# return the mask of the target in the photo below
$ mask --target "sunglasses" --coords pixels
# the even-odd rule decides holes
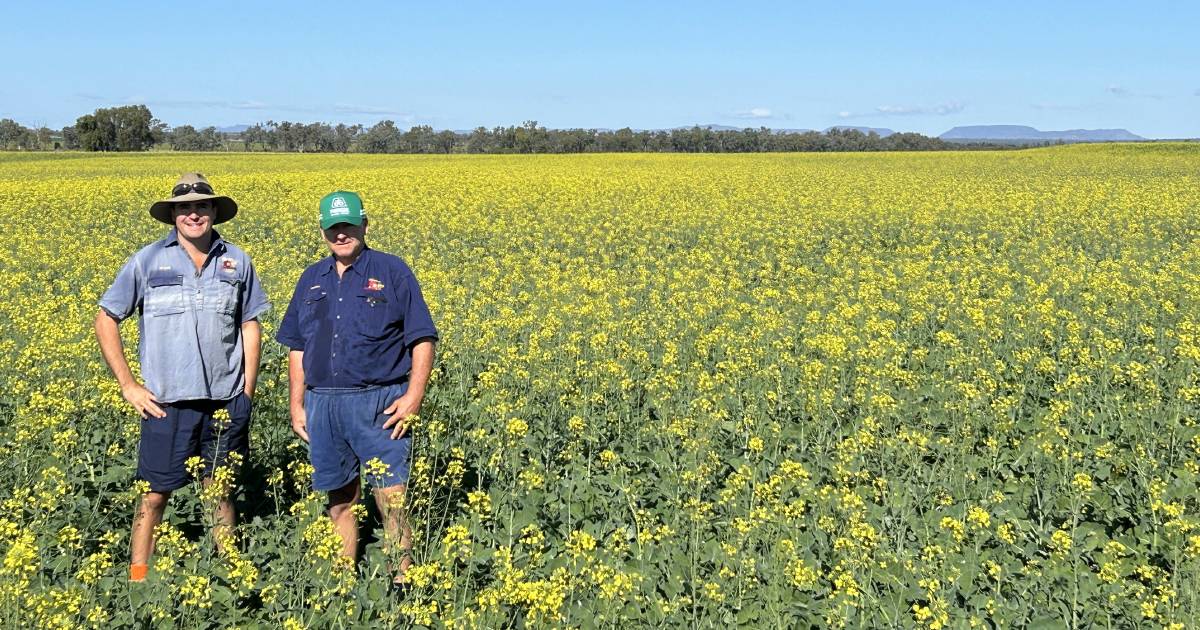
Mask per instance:
[[[207,182],[197,182],[195,183],[181,183],[176,185],[172,190],[172,196],[177,197],[193,192],[210,195],[214,193],[213,189]]]

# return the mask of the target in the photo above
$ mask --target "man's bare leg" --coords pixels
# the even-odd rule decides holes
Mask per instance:
[[[228,551],[227,542],[232,545],[232,537],[236,520],[236,513],[233,503],[228,495],[224,495],[218,501],[214,509],[213,534],[218,551],[222,553]],[[213,482],[212,477],[205,477],[202,482],[207,489]]]
[[[154,549],[154,530],[161,522],[171,492],[155,492],[151,491],[143,494],[134,518],[131,536],[131,580],[140,581],[145,578],[145,568]]]
[[[349,483],[341,488],[328,492],[328,507],[329,515],[334,524],[336,530],[343,542],[343,555],[352,559],[356,557],[358,542],[358,525],[352,507],[358,503],[360,496],[360,480],[356,477]]]
[[[401,554],[393,579],[398,583],[405,583],[405,575],[411,564],[411,550],[412,546],[411,531],[406,518],[406,508],[404,504],[406,484],[399,484],[385,488],[374,489],[375,500],[383,521],[385,538],[384,545],[384,554],[391,558],[397,553]]]

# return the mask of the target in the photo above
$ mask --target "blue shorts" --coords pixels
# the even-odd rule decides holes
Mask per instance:
[[[137,478],[148,482],[153,492],[170,492],[186,485],[192,480],[186,468],[186,461],[193,456],[200,456],[204,464],[204,477],[210,477],[215,467],[227,465],[229,452],[238,452],[245,461],[249,451],[248,428],[253,404],[244,392],[229,400],[193,400],[158,404],[166,413],[166,418],[142,418],[137,473]],[[225,408],[229,414],[229,424],[218,428],[214,422],[214,412]]]
[[[344,487],[359,476],[361,467],[376,458],[386,465],[386,471],[377,475],[368,467],[368,481],[378,489],[408,483],[412,438],[410,430],[401,439],[392,440],[390,429],[382,428],[389,415],[383,411],[407,390],[407,382],[374,388],[340,390],[324,389],[310,389],[306,391],[304,401],[311,462],[314,468],[313,489],[326,492]]]

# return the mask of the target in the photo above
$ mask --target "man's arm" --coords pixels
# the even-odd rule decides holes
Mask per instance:
[[[307,431],[306,413],[304,407],[304,399],[305,385],[303,363],[303,350],[290,350],[288,357],[289,395],[289,405],[292,430],[306,443],[310,440]]]
[[[412,365],[410,373],[408,392],[416,392],[418,399],[418,405],[423,399],[434,361],[434,342],[430,339],[423,339],[414,344],[412,351]]]
[[[260,367],[261,345],[261,326],[257,319],[251,319],[241,325],[244,359],[244,372],[245,382],[244,391],[248,397],[253,398],[258,374]]]
[[[101,308],[95,319],[95,332],[104,360],[117,380],[124,398],[143,418],[150,416],[161,418],[167,415],[157,404],[157,400],[153,394],[134,379],[132,372],[124,356],[118,321]]]
[[[412,348],[412,365],[409,377],[409,385],[406,392],[383,411],[391,415],[382,427],[392,429],[391,439],[400,439],[407,431],[407,421],[410,416],[418,414],[424,396],[434,360],[434,342],[430,337],[416,341]]]

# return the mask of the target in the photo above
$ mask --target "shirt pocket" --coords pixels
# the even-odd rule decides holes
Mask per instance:
[[[185,312],[185,299],[182,274],[156,273],[150,276],[147,283],[148,287],[145,298],[145,311],[151,316],[165,316],[179,314]]]
[[[358,314],[357,319],[360,325],[362,332],[365,336],[378,338],[388,335],[388,330],[394,319],[391,314],[393,306],[389,300],[389,296],[382,291],[372,291],[363,289],[357,292],[355,297]]]
[[[220,277],[215,282],[211,282],[209,286],[209,294],[206,298],[206,304],[211,309],[216,312],[232,316],[236,314],[239,302],[240,279],[235,277],[230,278]]]
[[[328,307],[327,292],[319,288],[307,290],[304,295],[299,311],[299,319],[301,330],[305,332],[305,336],[311,338],[312,333],[320,319],[326,316]]]

